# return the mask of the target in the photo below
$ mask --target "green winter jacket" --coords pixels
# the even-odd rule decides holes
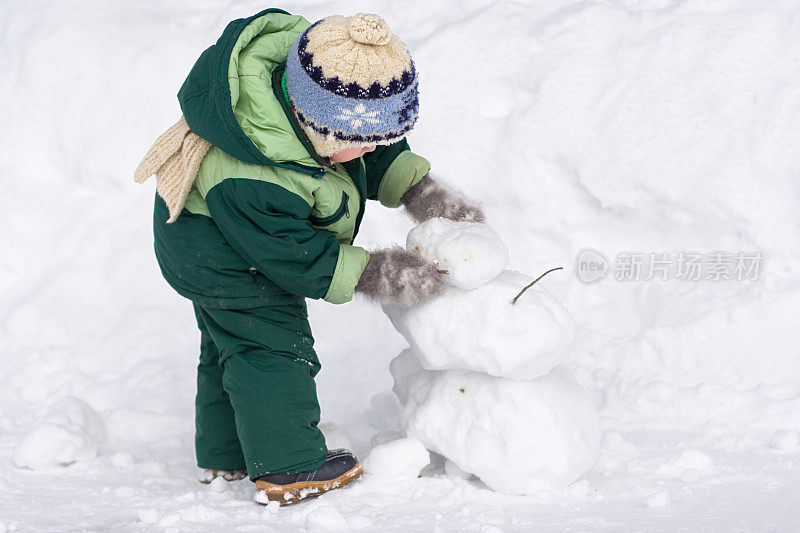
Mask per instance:
[[[398,207],[401,196],[430,170],[429,161],[411,152],[405,139],[339,165],[317,155],[296,122],[285,89],[284,67],[290,45],[311,24],[305,19],[277,9],[268,9],[248,18],[231,21],[216,44],[202,53],[177,95],[189,129],[213,145],[202,162],[182,215],[173,224],[165,224],[165,206],[157,197],[154,221],[156,254],[165,277],[179,293],[203,305],[226,308],[242,308],[279,303],[282,296],[296,295],[340,303],[348,302],[370,255],[365,249],[352,245],[363,216],[366,198],[376,200],[389,207]]]

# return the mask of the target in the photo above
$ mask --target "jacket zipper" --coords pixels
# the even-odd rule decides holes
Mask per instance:
[[[330,225],[342,218],[342,216],[350,217],[350,212],[348,203],[349,197],[346,192],[342,192],[342,200],[340,205],[334,213],[325,217],[319,217],[309,216],[309,220],[315,225],[322,226]]]

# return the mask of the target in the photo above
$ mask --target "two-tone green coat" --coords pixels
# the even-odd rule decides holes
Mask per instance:
[[[365,249],[352,245],[364,213],[365,199],[374,199],[389,207],[397,207],[404,192],[428,173],[430,162],[411,152],[405,139],[343,164],[333,163],[316,155],[293,116],[285,90],[285,59],[292,42],[310,25],[306,19],[277,10],[268,10],[230,24],[216,44],[202,54],[177,95],[190,130],[214,144],[202,163],[180,220],[181,231],[156,223],[156,249],[159,263],[168,281],[180,294],[204,305],[224,307],[253,307],[286,293],[338,303],[348,302],[370,255]],[[264,276],[254,286],[252,274]]]

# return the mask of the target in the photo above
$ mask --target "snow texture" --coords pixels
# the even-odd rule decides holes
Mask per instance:
[[[46,470],[50,467],[69,465],[77,461],[84,461],[96,457],[99,445],[105,437],[105,428],[102,419],[88,404],[77,398],[68,397],[57,404],[54,408],[34,429],[24,436],[14,451],[14,461],[18,467],[25,467],[36,470]]]
[[[406,249],[418,251],[427,259],[436,263],[439,268],[446,271],[445,279],[449,284],[465,290],[473,289],[491,280],[504,270],[508,262],[508,249],[494,230],[486,224],[463,222],[456,222],[442,218],[433,218],[413,228],[408,234],[406,241]]]
[[[559,369],[530,381],[516,381],[473,372],[451,370],[439,372],[424,372],[415,374],[407,385],[408,392],[407,401],[401,414],[401,425],[409,436],[418,439],[432,450],[448,458],[462,470],[476,475],[494,491],[513,494],[535,494],[539,491],[559,490],[574,481],[594,464],[600,442],[600,432],[596,412],[590,399],[576,382]]]
[[[540,282],[575,318],[575,343],[562,364],[598,405],[603,434],[597,465],[562,492],[515,497],[490,491],[478,481],[446,475],[443,461],[401,484],[371,478],[293,508],[252,504],[253,483],[233,481],[223,493],[196,482],[193,452],[193,405],[199,337],[191,307],[164,283],[152,253],[153,184],[133,185],[132,172],[154,139],[180,117],[175,93],[200,53],[217,39],[228,21],[262,11],[265,2],[212,0],[136,2],[26,0],[0,3],[0,245],[0,531],[289,531],[329,528],[370,531],[646,531],[650,532],[795,531],[798,524],[800,399],[800,212],[797,208],[800,124],[800,5],[794,0],[645,0],[286,1],[277,6],[315,20],[333,13],[379,12],[410,47],[420,75],[420,119],[409,140],[412,150],[430,159],[439,178],[477,200],[509,249],[509,269],[536,274],[558,265],[568,270]],[[397,405],[388,362],[408,344],[376,306],[358,300],[343,307],[309,300],[309,314],[323,368],[317,379],[324,424],[364,458],[375,442],[398,439]],[[760,252],[764,258],[757,280],[616,281],[614,261],[620,252],[714,252]],[[356,243],[368,248],[404,242],[411,225],[404,213],[370,202]],[[84,451],[63,459],[30,452],[37,469],[18,467],[14,457],[40,447],[25,440],[44,425],[55,425]],[[610,261],[607,276],[588,286],[575,277],[576,258],[585,248],[599,252]],[[62,413],[66,398],[77,398],[91,408],[106,428],[102,439]],[[642,503],[664,490],[670,504],[652,507]],[[712,458],[710,463],[678,458],[692,450]]]
[[[539,284],[528,289],[512,306],[512,299],[534,279],[512,271],[506,271],[484,285],[468,291],[449,286],[434,299],[416,307],[383,306],[385,311],[398,331],[402,333],[420,359],[424,368],[430,370],[453,369],[466,369],[514,379],[531,379],[546,374],[563,360],[574,339],[574,325],[572,317],[556,299]]]
[[[422,470],[430,463],[430,456],[428,450],[420,441],[409,438],[404,438],[385,443],[374,447],[364,461],[363,465],[365,473],[372,476],[382,477],[389,481],[394,480],[403,480],[417,478]]]

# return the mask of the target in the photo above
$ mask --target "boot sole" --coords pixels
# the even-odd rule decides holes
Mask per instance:
[[[363,470],[359,462],[351,469],[335,479],[323,481],[306,481],[283,485],[272,484],[261,480],[256,480],[255,502],[264,505],[274,501],[282,505],[294,504],[305,499],[316,497],[329,491],[347,486],[362,476]]]

